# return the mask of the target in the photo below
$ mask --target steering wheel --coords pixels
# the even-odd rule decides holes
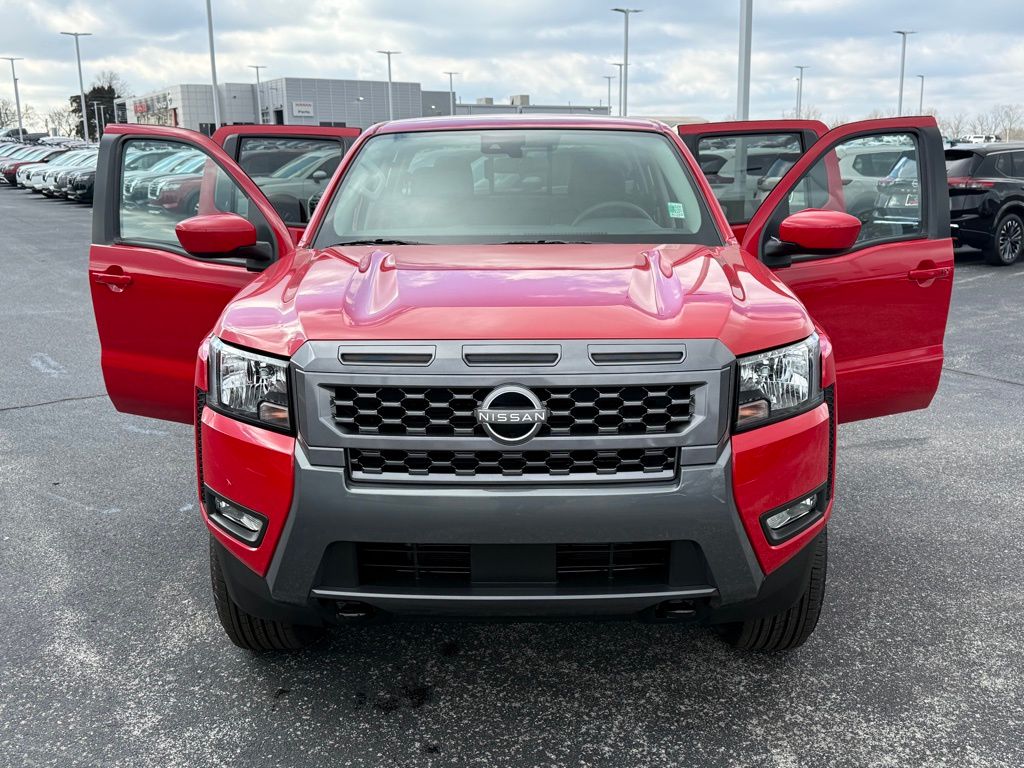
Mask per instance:
[[[654,222],[654,220],[648,212],[639,206],[626,201],[605,201],[591,206],[584,210],[573,220],[571,226],[575,226],[587,219],[592,217],[598,211],[608,208],[612,208],[627,209],[638,213],[649,221]]]

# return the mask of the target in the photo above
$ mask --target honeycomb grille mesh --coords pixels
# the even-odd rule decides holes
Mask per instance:
[[[532,451],[510,452],[497,451],[389,450],[348,449],[350,469],[353,474],[369,476],[393,477],[397,476],[470,478],[561,477],[620,475],[626,473],[659,475],[676,470],[677,448],[625,448],[604,450]]]
[[[338,428],[344,433],[392,436],[460,437],[485,437],[484,429],[477,424],[474,413],[493,388],[411,387],[359,385],[332,387],[332,415]],[[551,414],[537,437],[556,436],[642,435],[678,432],[692,419],[693,405],[689,386],[682,384],[583,386],[532,389]]]

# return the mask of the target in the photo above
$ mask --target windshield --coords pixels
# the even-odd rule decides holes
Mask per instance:
[[[315,241],[316,247],[370,240],[428,243],[590,242],[672,242],[720,244],[721,239],[683,161],[668,138],[652,132],[554,129],[498,129],[483,131],[439,131],[375,135],[366,142],[346,172]]]

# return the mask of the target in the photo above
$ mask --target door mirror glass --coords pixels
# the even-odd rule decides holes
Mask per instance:
[[[220,213],[197,216],[183,220],[175,226],[176,235],[182,247],[191,254],[198,257],[221,257],[235,254],[242,249],[257,245],[257,232],[255,226],[248,220],[236,214],[228,213]]]
[[[814,253],[833,253],[847,250],[855,245],[862,226],[860,220],[849,214],[838,211],[814,209],[808,209],[791,215],[784,219],[779,228],[779,239],[786,243],[792,243],[799,251]]]

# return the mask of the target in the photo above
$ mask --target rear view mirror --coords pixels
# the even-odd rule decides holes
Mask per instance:
[[[181,246],[191,255],[202,258],[221,258],[234,256],[247,259],[247,268],[256,270],[264,268],[272,257],[272,251],[269,243],[258,242],[256,227],[247,219],[234,213],[217,213],[191,217],[180,222],[174,227]]]

